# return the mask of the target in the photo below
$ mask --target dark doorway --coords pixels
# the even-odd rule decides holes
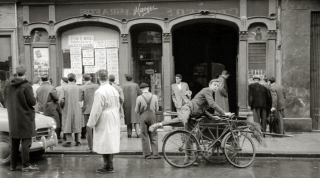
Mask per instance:
[[[175,70],[175,74],[182,74],[184,82],[187,82],[194,95],[199,92],[202,88],[207,87],[210,80],[214,78],[218,78],[224,68],[232,74],[227,81],[230,111],[237,113],[238,109],[237,104],[238,97],[237,96],[237,66],[238,44],[239,40],[238,34],[238,30],[229,26],[216,23],[194,23],[190,25],[186,25],[176,28],[173,32],[173,51]]]

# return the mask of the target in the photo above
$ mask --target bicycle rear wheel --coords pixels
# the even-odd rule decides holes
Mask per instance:
[[[256,152],[254,144],[251,138],[246,135],[247,134],[240,133],[240,135],[234,133],[234,137],[231,133],[226,136],[226,138],[224,144],[224,149],[225,155],[228,161],[234,166],[239,168],[243,168],[248,166],[251,165],[254,160]]]
[[[200,147],[201,146],[203,151],[202,156],[203,158],[209,162],[214,163],[223,163],[227,162],[227,160],[224,154],[224,152],[221,146],[221,142],[219,141],[217,141],[214,145],[210,146],[212,144],[213,140],[205,140],[203,144],[200,143]]]
[[[198,156],[199,151],[201,151],[197,140],[190,132],[177,130],[179,131],[174,131],[170,133],[169,134],[165,139],[163,145],[162,150],[165,160],[171,165],[178,168],[182,168],[187,167],[193,164],[196,160]]]

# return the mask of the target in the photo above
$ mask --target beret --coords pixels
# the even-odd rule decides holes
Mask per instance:
[[[141,83],[140,85],[140,89],[142,89],[148,87],[149,87],[149,85],[145,83]]]

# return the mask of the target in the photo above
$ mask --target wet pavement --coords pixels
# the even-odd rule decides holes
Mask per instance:
[[[294,133],[288,132],[286,134],[295,136],[293,137],[277,137],[267,136],[265,137],[266,147],[262,146],[255,142],[256,147],[258,156],[273,156],[296,157],[313,157],[320,158],[320,132],[312,132]],[[132,155],[142,155],[141,139],[136,137],[135,133],[132,134],[132,138],[127,138],[127,132],[122,132],[121,134],[122,138],[120,144],[120,148],[121,154]],[[52,150],[48,150],[48,154],[65,153],[63,154],[73,153],[88,154],[87,147],[87,142],[85,139],[81,139],[82,146],[77,147],[73,145],[71,148],[66,148],[61,146],[60,144]],[[168,132],[159,130],[158,134],[159,152],[163,151],[162,150],[162,139]]]
[[[320,159],[307,159],[267,158],[257,158],[252,165],[246,168],[236,168],[228,163],[218,164],[210,164],[200,158],[198,161],[200,166],[194,166],[186,168],[175,168],[169,165],[163,158],[159,160],[148,160],[144,159],[140,156],[115,156],[114,162],[115,166],[115,173],[105,174],[99,174],[94,171],[102,166],[102,157],[98,155],[47,155],[36,159],[32,159],[32,163],[37,165],[42,170],[38,172],[9,172],[9,166],[0,166],[0,172],[1,178],[28,177],[33,178],[56,178],[60,177],[71,178],[75,177],[79,178],[86,177],[107,177],[122,178],[126,177],[135,178],[145,178],[149,177],[156,178],[165,177],[169,178],[173,177],[180,178],[190,178],[197,177],[201,178],[212,177],[217,177],[221,178],[228,177],[232,178],[236,177],[241,178],[283,178],[320,178]]]

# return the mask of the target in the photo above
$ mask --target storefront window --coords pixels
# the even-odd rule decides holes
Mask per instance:
[[[264,79],[266,72],[266,43],[250,43],[249,46],[249,70],[248,68],[249,74],[249,83],[253,82],[252,81],[253,76],[260,76],[261,79]]]
[[[162,36],[160,31],[153,30],[149,30],[141,31],[143,30],[138,30],[132,33],[135,34],[133,37],[133,50],[135,67],[134,68],[135,80],[137,84],[144,83],[148,83],[150,87],[151,93],[156,94],[159,100],[160,112],[162,109],[162,72],[161,74],[162,66],[161,60],[162,56]]]

